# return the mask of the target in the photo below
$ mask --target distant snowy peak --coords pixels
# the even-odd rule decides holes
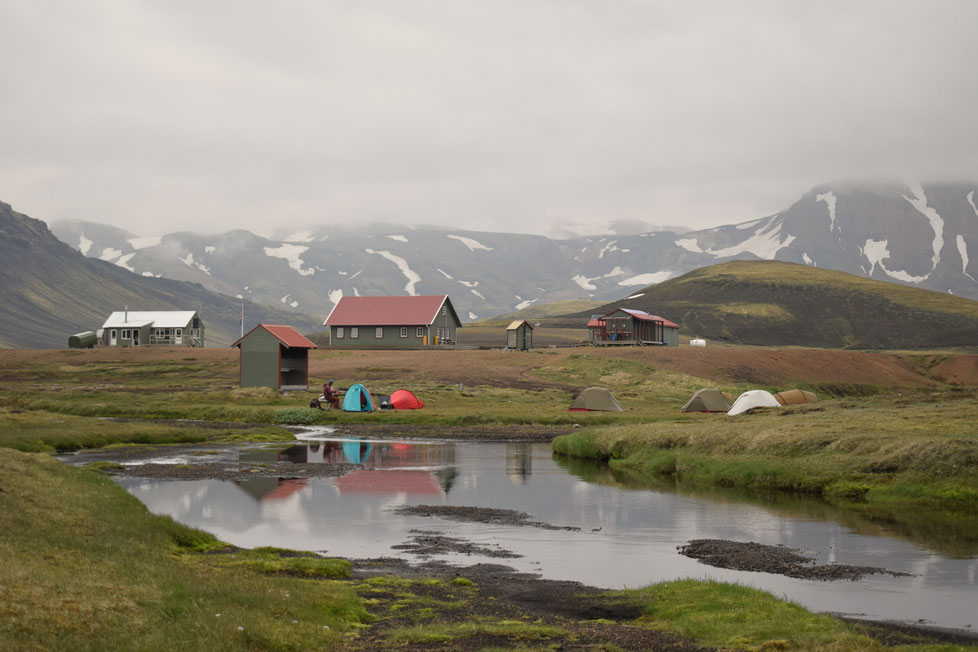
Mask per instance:
[[[604,236],[608,237],[637,235],[647,233],[669,232],[677,234],[682,234],[690,231],[688,227],[674,226],[662,226],[643,220],[630,220],[622,219],[586,224],[564,221],[557,224],[547,235],[552,238],[562,240]]]

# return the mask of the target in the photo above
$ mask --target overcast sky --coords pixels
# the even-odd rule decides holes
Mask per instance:
[[[358,221],[441,224],[484,230],[545,233],[560,220],[592,224],[620,218],[696,228],[743,221],[779,211],[817,184],[846,179],[975,180],[978,176],[978,0],[674,0],[385,0],[0,0],[0,200],[39,220],[81,219],[118,225],[142,236],[188,229],[209,233],[244,227],[264,234],[279,226]]]

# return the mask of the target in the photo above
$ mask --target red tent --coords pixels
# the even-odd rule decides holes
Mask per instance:
[[[425,404],[420,400],[411,392],[404,389],[396,390],[391,396],[390,405],[396,409],[421,409]]]

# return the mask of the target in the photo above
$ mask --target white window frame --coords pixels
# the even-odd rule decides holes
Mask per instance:
[[[400,331],[399,336],[402,338],[407,338],[408,336],[408,329],[405,325],[404,327],[400,327]]]
[[[375,327],[375,339],[383,339],[384,335],[384,327],[380,326],[376,326],[378,327]]]
[[[131,333],[130,329],[122,329],[120,334],[120,338],[124,340],[128,340],[131,339]]]
[[[424,327],[419,325],[416,329],[416,337],[419,338],[423,338],[424,336]]]
[[[350,339],[358,339],[359,337],[359,328],[354,326],[355,327],[351,327],[350,332]]]
[[[339,339],[343,339],[344,337],[344,327],[336,327],[336,338]]]

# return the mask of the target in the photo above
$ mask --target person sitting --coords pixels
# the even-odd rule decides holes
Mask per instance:
[[[324,402],[329,404],[329,410],[333,407],[340,408],[339,397],[342,393],[342,390],[338,390],[333,388],[334,381],[331,379],[323,386],[323,395],[321,400],[321,404]]]

